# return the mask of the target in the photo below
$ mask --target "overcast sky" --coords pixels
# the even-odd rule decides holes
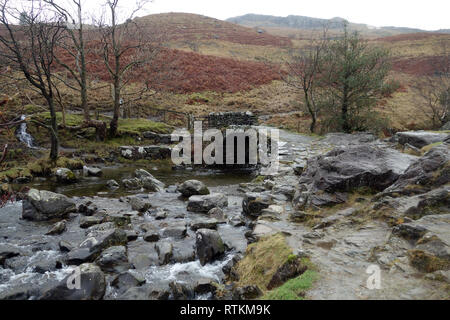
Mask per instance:
[[[323,18],[342,17],[352,22],[369,24],[375,26],[395,26],[419,28],[429,30],[450,28],[450,0],[320,0],[155,0],[148,7],[149,13],[174,12],[186,12],[200,14],[220,19],[224,19],[235,16],[252,13],[282,16],[293,15],[299,15]]]
[[[450,0],[324,0],[153,0],[153,2],[147,5],[145,11],[138,14],[140,16],[153,13],[180,12],[195,13],[224,20],[228,18],[249,13],[283,16],[292,15],[299,15],[327,19],[335,17],[340,17],[356,23],[363,23],[373,26],[392,26],[418,28],[426,30],[450,29]],[[88,14],[84,16],[99,15],[101,8],[100,4],[104,4],[106,0],[84,0],[84,11]],[[140,0],[120,0],[119,4],[123,12],[123,16],[128,17],[127,10],[134,7],[135,2]],[[27,0],[9,0],[18,5],[30,2]],[[55,0],[59,3],[71,4],[72,0]]]

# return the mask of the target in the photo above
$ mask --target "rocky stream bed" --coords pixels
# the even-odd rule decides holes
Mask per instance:
[[[320,276],[305,298],[314,299],[449,299],[450,239],[450,165],[449,139],[447,134],[412,133],[398,134],[389,140],[379,140],[370,134],[330,134],[321,139],[280,131],[280,166],[277,174],[256,178],[247,172],[224,173],[219,171],[174,170],[160,167],[141,168],[132,166],[102,169],[103,176],[85,178],[76,183],[66,185],[45,180],[33,182],[24,200],[6,204],[0,211],[0,299],[236,299],[255,298],[268,288],[238,287],[234,266],[245,256],[248,245],[271,235],[282,234],[293,253],[298,257],[307,257],[316,267]],[[381,289],[371,290],[367,286],[367,267],[375,265],[381,269]],[[67,281],[76,270],[81,274],[81,290],[68,290]],[[418,149],[433,143],[434,147],[422,155]],[[292,278],[304,271],[295,268]]]

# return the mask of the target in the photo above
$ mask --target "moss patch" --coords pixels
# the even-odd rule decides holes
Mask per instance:
[[[279,267],[283,265],[289,258],[292,253],[282,234],[277,234],[269,237],[263,238],[257,242],[248,246],[245,257],[235,266],[235,270],[239,276],[238,286],[257,285],[261,290],[265,291],[267,290],[267,286]]]
[[[429,254],[421,250],[409,250],[408,254],[411,265],[418,269],[418,270],[423,272],[428,273],[440,270],[448,270],[450,267],[450,261]]]
[[[305,295],[307,291],[312,287],[314,283],[319,277],[318,273],[313,270],[307,270],[301,275],[295,278],[288,281],[281,286],[266,293],[261,299],[264,300],[304,300]]]
[[[421,148],[421,150],[420,150],[422,155],[423,155],[428,152],[433,148],[442,144],[444,142],[435,142],[437,143],[430,144]]]

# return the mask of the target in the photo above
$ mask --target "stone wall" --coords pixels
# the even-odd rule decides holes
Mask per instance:
[[[218,128],[227,127],[233,125],[255,125],[258,123],[257,118],[252,112],[248,111],[246,112],[228,112],[210,113],[208,116],[208,124],[209,128]]]

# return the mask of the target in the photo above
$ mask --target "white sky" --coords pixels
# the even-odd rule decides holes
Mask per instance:
[[[153,0],[153,2],[146,6],[146,10],[137,14],[141,16],[154,13],[177,12],[195,13],[224,20],[228,18],[249,13],[272,15],[279,16],[298,15],[329,19],[335,17],[340,17],[356,23],[363,23],[373,26],[392,26],[418,28],[426,30],[450,29],[450,0],[325,0]],[[100,5],[105,3],[105,0],[84,0],[84,10],[88,16],[100,14]],[[140,0],[120,0],[119,4],[123,11],[123,16],[128,16],[125,12]],[[11,0],[14,4],[27,3],[27,0]],[[59,3],[71,4],[71,0],[55,0]]]
[[[251,13],[281,16],[294,15],[299,15],[322,18],[342,17],[352,22],[369,24],[375,26],[391,26],[410,27],[430,30],[450,28],[450,0],[327,0],[155,0],[149,6],[149,13],[174,12],[184,12],[200,14],[220,19]]]

